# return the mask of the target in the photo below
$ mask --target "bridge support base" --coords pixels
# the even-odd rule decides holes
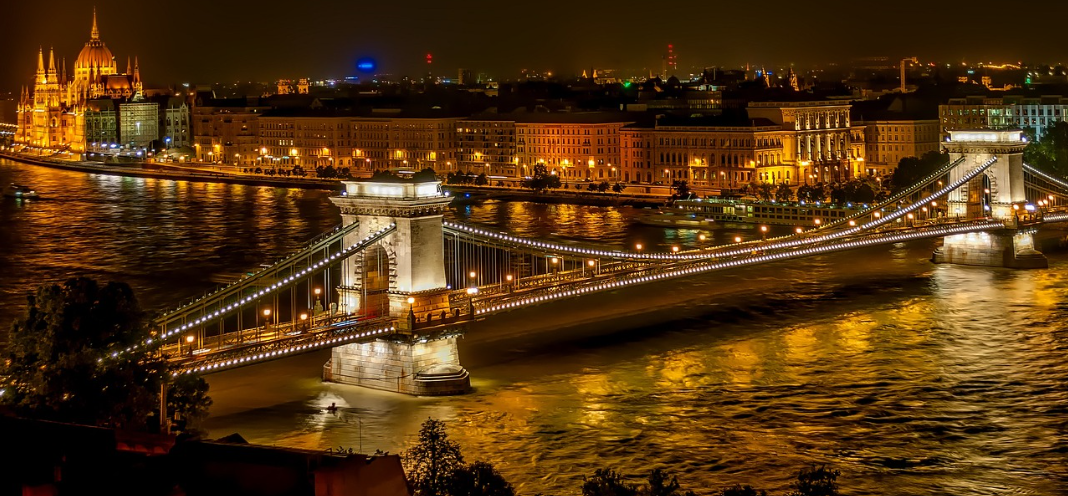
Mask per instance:
[[[468,371],[459,364],[456,336],[430,340],[407,338],[348,344],[333,349],[331,357],[324,367],[323,380],[418,396],[439,396],[464,394],[470,391],[470,379]]]
[[[1021,269],[1048,268],[1048,260],[1042,253],[1035,250],[1032,232],[991,233],[982,233],[962,234],[944,237],[943,246],[936,249],[932,257],[932,262],[965,265],[1003,267]]]

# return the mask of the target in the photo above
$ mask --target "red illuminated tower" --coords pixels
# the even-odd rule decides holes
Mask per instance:
[[[673,44],[668,44],[667,58],[667,62],[668,76],[675,75],[677,71],[677,60],[675,52],[674,54]]]

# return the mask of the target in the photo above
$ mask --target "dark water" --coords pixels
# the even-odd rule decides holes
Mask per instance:
[[[217,415],[208,424],[214,435],[239,432],[253,442],[319,449],[338,446],[401,451],[426,417],[444,418],[469,457],[492,461],[525,493],[575,494],[580,476],[604,465],[639,474],[659,465],[680,473],[680,482],[702,494],[738,481],[771,489],[784,487],[793,471],[809,462],[829,462],[841,470],[845,494],[1068,494],[1068,257],[1053,256],[1049,271],[1021,271],[929,265],[930,245],[918,243],[724,273],[572,303],[575,316],[602,306],[654,317],[626,319],[633,325],[589,325],[587,330],[503,337],[511,323],[480,329],[461,344],[461,359],[472,373],[477,392],[460,398],[413,398],[317,382],[321,355],[268,364],[239,385],[216,389]],[[284,253],[339,220],[322,192],[103,177],[0,163],[0,183],[30,183],[53,199],[24,205],[5,200],[0,208],[0,318],[12,319],[28,287],[78,274],[129,281],[151,308],[210,289],[210,273],[243,271]],[[499,226],[523,234],[597,238],[611,243],[648,246],[697,243],[697,233],[633,227],[634,210],[495,203],[456,208],[453,217]],[[250,394],[270,405],[250,411],[241,408]],[[336,414],[322,413],[321,407],[334,401],[343,408]],[[711,232],[723,240],[753,232]]]

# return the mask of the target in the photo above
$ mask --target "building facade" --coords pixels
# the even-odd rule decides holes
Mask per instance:
[[[198,100],[192,111],[193,144],[194,156],[197,161],[240,166],[254,166],[264,162],[259,158],[267,153],[261,153],[259,133],[259,120],[268,107],[260,106],[257,98],[223,100]]]
[[[974,96],[950,99],[947,104],[939,106],[940,140],[944,141],[949,135],[949,131],[987,128],[994,129],[1034,129],[1037,138],[1041,138],[1048,127],[1060,122],[1068,120],[1068,98],[1059,95],[1055,96],[1028,97],[1016,95],[1008,95],[994,98],[982,96]]]
[[[535,113],[515,115],[516,137],[516,175],[523,177],[530,175],[535,165],[541,164],[564,181],[598,181],[619,182],[621,177],[621,131],[623,127],[634,122],[634,117],[625,114],[601,112],[580,113]]]
[[[157,103],[145,101],[139,94],[131,101],[119,104],[118,111],[119,139],[122,146],[129,148],[151,148],[160,135],[159,128],[159,107]]]
[[[780,126],[763,119],[754,122],[743,119],[705,118],[677,119],[664,117],[652,123],[632,124],[622,130],[622,182],[630,183],[671,185],[675,181],[684,181],[695,186],[734,188],[757,180],[765,173],[769,182],[794,180],[789,171],[785,171],[780,179],[772,168],[782,163],[782,145],[785,135]]]
[[[764,179],[771,177],[773,181],[783,180],[788,183],[825,183],[849,180],[856,169],[856,164],[863,156],[857,156],[863,149],[852,146],[852,140],[855,135],[850,118],[850,104],[834,101],[803,101],[799,102],[752,102],[747,107],[749,118],[764,118],[777,124],[788,133],[783,142],[782,163],[762,172]],[[788,172],[795,180],[784,180]]]
[[[457,123],[457,158],[458,170],[475,174],[484,173],[488,175],[511,177],[520,177],[520,167],[518,167],[516,121],[510,117],[495,115],[482,115],[463,120]]]
[[[915,120],[911,119],[893,120],[881,120],[857,122],[864,128],[865,157],[866,161],[863,172],[869,175],[881,176],[893,173],[901,159],[908,157],[920,157],[929,152],[936,152],[940,151],[939,128],[939,119]]]
[[[329,112],[301,111],[270,111],[258,118],[257,155],[252,160],[273,166],[310,168],[331,166],[349,168],[353,175],[369,175],[377,170],[414,171],[430,168],[441,174],[456,170],[456,140],[459,117],[408,115],[398,112],[380,112],[381,116],[338,115]]]

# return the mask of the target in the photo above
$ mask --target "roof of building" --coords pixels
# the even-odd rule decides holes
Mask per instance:
[[[765,118],[750,118],[744,110],[739,110],[715,115],[689,115],[665,114],[645,116],[632,124],[626,125],[627,129],[648,129],[668,127],[721,127],[725,128],[729,127],[768,128],[766,127],[781,128],[779,124]]]

